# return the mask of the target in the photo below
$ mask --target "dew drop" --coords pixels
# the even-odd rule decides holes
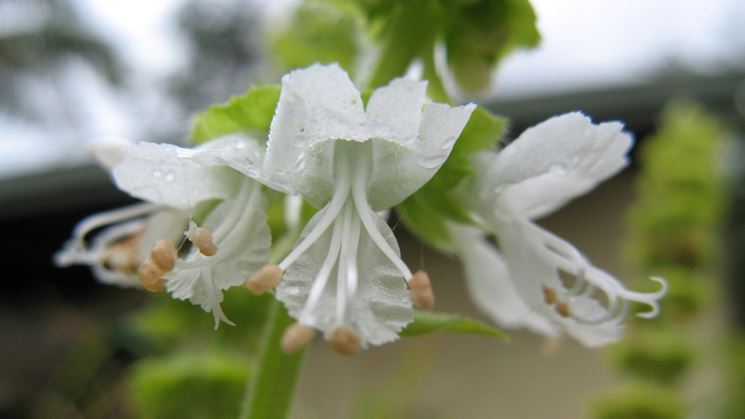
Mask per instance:
[[[440,148],[443,151],[451,149],[453,147],[456,140],[456,138],[455,137],[451,137],[444,141]]]
[[[162,172],[158,170],[154,170],[156,171],[153,171],[152,175],[157,178],[161,177],[162,176]]]
[[[550,172],[554,174],[561,175],[565,175],[567,171],[566,167],[563,165],[557,164],[550,166]]]
[[[417,162],[420,166],[426,169],[432,169],[436,168],[441,164],[441,160],[438,158],[420,158]]]
[[[168,172],[165,176],[165,181],[170,182],[172,182],[173,181],[175,177],[173,173],[172,172]]]

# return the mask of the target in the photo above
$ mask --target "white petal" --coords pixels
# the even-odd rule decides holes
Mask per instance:
[[[232,136],[213,141],[200,148],[188,149],[168,144],[139,143],[124,146],[121,160],[113,169],[114,180],[119,188],[138,198],[186,210],[205,200],[212,199],[226,199],[234,194],[241,176],[237,171],[252,176],[256,175],[261,153],[257,142],[237,136]]]
[[[427,182],[445,161],[459,135],[469,118],[474,106],[451,107],[446,105],[425,103],[425,83],[404,79],[397,79],[374,93],[365,112],[358,92],[346,74],[337,65],[325,66],[316,65],[293,72],[284,77],[279,103],[271,128],[262,175],[272,186],[281,185],[285,191],[298,193],[315,206],[323,207],[332,195],[339,176],[334,171],[338,139],[350,142],[372,142],[373,164],[368,193],[370,202],[375,211],[388,208],[400,202]]]
[[[347,324],[359,333],[364,346],[381,344],[397,339],[399,331],[413,319],[413,311],[404,279],[394,265],[383,255],[363,227],[361,231],[357,257],[359,278],[357,292],[349,302]],[[332,226],[303,255],[288,268],[283,277],[283,281],[277,289],[277,298],[283,301],[291,315],[296,318],[300,317],[322,264],[326,258],[331,244]],[[318,303],[312,313],[312,326],[328,333],[338,325],[336,318],[336,267],[334,267]],[[398,247],[391,230],[380,217],[375,216],[377,226],[390,246],[399,254]],[[309,222],[304,231],[301,240],[314,228],[327,209],[323,209]]]
[[[654,279],[662,285],[658,292],[642,293],[629,291],[615,278],[595,267],[570,244],[516,214],[507,213],[504,217],[497,215],[492,221],[510,273],[515,279],[514,284],[523,301],[535,311],[559,325],[585,345],[598,346],[620,340],[628,302],[637,302],[651,306],[650,317],[659,310],[658,301],[667,291],[663,280]],[[560,316],[555,306],[544,301],[543,286],[548,286],[557,292],[560,302],[569,305],[568,317]],[[576,289],[565,286],[560,277],[560,271],[575,277],[580,286]],[[591,298],[595,292],[603,293],[608,305],[601,305],[595,298]]]
[[[619,341],[622,337],[624,332],[624,327],[623,323],[616,321],[605,322],[600,324],[595,325],[583,324],[572,319],[562,319],[562,322],[568,334],[587,347],[599,347]],[[592,318],[596,318],[604,313],[604,308],[595,300],[589,298],[575,297],[570,302],[573,311],[580,317]]]
[[[265,177],[276,184],[281,185],[287,190],[311,196],[320,194],[311,186],[306,188],[299,184],[308,173],[323,169],[324,159],[316,165],[312,162],[305,161],[310,149],[320,142],[336,139],[357,140],[364,140],[363,129],[365,118],[362,101],[359,93],[345,72],[337,64],[324,66],[316,65],[289,73],[282,78],[282,88],[275,115],[271,124],[264,168]],[[320,176],[321,181],[332,182],[331,176]],[[322,202],[329,197],[322,197],[308,200]]]
[[[510,328],[526,328],[547,337],[557,337],[560,331],[547,319],[536,313],[524,303],[515,289],[504,260],[494,247],[484,239],[482,231],[475,228],[450,224],[447,229],[453,239],[464,268],[467,287],[470,295],[477,307],[493,319],[500,326]]]
[[[240,191],[236,197],[223,202],[211,212],[205,221],[203,227],[212,232],[218,251],[214,256],[206,257],[193,248],[185,259],[177,262],[173,271],[166,276],[167,288],[174,298],[190,300],[215,316],[216,327],[220,320],[230,323],[219,307],[222,300],[222,290],[245,283],[247,278],[266,264],[269,258],[270,234],[266,219],[265,209],[266,203],[260,189],[260,185],[250,180],[244,180]]]
[[[377,138],[387,139],[405,144],[416,140],[422,117],[422,108],[427,100],[426,91],[427,82],[421,81],[416,81],[406,78],[399,78],[394,80],[388,85],[377,89],[369,99],[366,109],[367,120],[370,130],[376,133]]]
[[[368,189],[368,199],[371,205],[376,211],[395,206],[424,185],[437,172],[449,155],[456,141],[466,124],[475,105],[452,107],[442,104],[430,103],[423,107],[420,125],[417,136],[404,142],[381,140],[373,141],[373,170]]]
[[[501,193],[512,206],[530,218],[538,217],[550,213],[570,200],[587,192],[601,182],[619,172],[627,163],[626,155],[632,144],[632,136],[622,131],[623,125],[618,122],[593,124],[589,118],[578,112],[573,112],[549,119],[527,130],[500,152],[492,163],[488,176],[490,180],[488,187]]]

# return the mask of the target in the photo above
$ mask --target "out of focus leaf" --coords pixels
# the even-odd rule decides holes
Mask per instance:
[[[291,20],[275,35],[272,44],[274,54],[286,70],[305,67],[315,63],[338,63],[353,77],[360,48],[359,41],[359,29],[355,17],[322,3],[310,2],[301,5],[297,8]]]
[[[429,311],[419,311],[415,311],[414,321],[407,326],[401,333],[402,336],[410,337],[422,335],[440,331],[463,334],[470,334],[488,336],[494,337],[504,341],[508,340],[507,335],[503,332],[480,321],[465,316],[439,312]]]
[[[686,405],[675,393],[657,386],[653,386],[642,382],[635,382],[605,395],[598,400],[594,402],[592,409],[594,413],[594,418],[601,419],[680,419],[685,418]]]
[[[190,137],[193,142],[197,144],[226,135],[241,132],[252,134],[262,141],[266,139],[276,106],[279,99],[280,87],[271,85],[252,88],[245,95],[234,97],[226,103],[209,106],[205,111],[198,114],[193,119]]]
[[[217,419],[238,417],[241,397],[249,374],[249,366],[245,359],[216,352],[197,355],[181,354],[166,358],[152,358],[138,362],[133,369],[129,378],[129,390],[131,399],[138,418],[148,419],[153,418],[165,418],[194,419],[208,418]]]

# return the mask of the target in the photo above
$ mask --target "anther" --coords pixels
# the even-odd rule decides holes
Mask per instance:
[[[554,288],[544,285],[542,289],[543,293],[544,300],[546,304],[551,305],[555,304],[558,300],[558,294],[556,290]]]
[[[282,337],[280,345],[283,351],[288,354],[292,354],[297,352],[304,348],[310,341],[316,332],[310,327],[306,325],[298,323],[294,323],[286,329]]]
[[[118,272],[127,273],[132,273],[138,270],[138,264],[136,254],[132,245],[128,243],[116,243],[105,250],[102,260],[104,265]]]
[[[564,317],[569,317],[571,316],[571,312],[570,307],[567,303],[558,303],[555,307],[556,312],[561,316]]]
[[[245,284],[246,288],[256,295],[261,295],[265,292],[277,286],[281,282],[282,276],[282,270],[276,265],[271,264],[263,267],[248,279]]]
[[[203,255],[208,256],[212,256],[216,254],[218,249],[214,242],[212,234],[206,229],[202,227],[198,227],[189,233],[189,238],[192,242],[199,250]]]
[[[414,273],[408,284],[409,284],[409,291],[411,300],[417,308],[428,310],[433,308],[435,303],[435,299],[428,274],[424,271],[421,270]]]
[[[150,257],[155,265],[163,272],[169,272],[174,268],[178,255],[176,248],[170,240],[158,240],[153,247],[150,254]]]
[[[144,262],[142,263],[138,269],[138,274],[145,289],[152,292],[161,292],[165,290],[165,281],[162,279],[163,273],[153,261],[149,258]]]
[[[361,347],[360,336],[350,328],[345,326],[337,326],[331,333],[328,339],[329,344],[334,350],[343,355],[348,356],[352,356],[357,354]]]

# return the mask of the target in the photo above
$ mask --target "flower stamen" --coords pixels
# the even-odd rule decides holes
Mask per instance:
[[[259,296],[271,289],[275,288],[282,280],[282,271],[277,265],[271,264],[265,266],[255,273],[246,281],[245,286],[248,289],[255,295]]]
[[[150,253],[150,258],[155,265],[164,273],[170,272],[173,269],[178,258],[178,253],[176,248],[170,240],[157,240]]]
[[[334,350],[343,355],[348,356],[356,355],[361,350],[361,343],[360,336],[352,329],[346,326],[338,326],[332,330],[332,331],[328,338],[328,343]]]
[[[149,258],[142,263],[138,269],[138,274],[145,289],[151,292],[163,292],[166,288],[164,279],[163,278],[164,273],[160,269],[153,261],[153,260]]]
[[[428,275],[425,271],[421,270],[414,273],[408,282],[410,297],[415,306],[420,309],[429,310],[434,308],[435,300],[434,294],[431,286],[431,282]]]
[[[314,329],[304,324],[296,322],[291,325],[285,330],[280,343],[281,349],[288,354],[293,354],[298,352],[302,349],[307,346],[312,339],[315,333]]]
[[[197,227],[188,233],[188,237],[204,256],[213,256],[217,253],[218,249],[214,241],[213,235],[210,231],[203,227]]]

